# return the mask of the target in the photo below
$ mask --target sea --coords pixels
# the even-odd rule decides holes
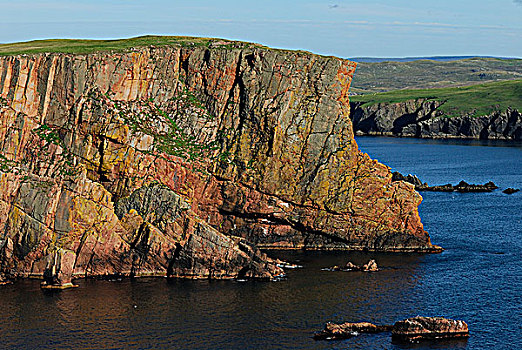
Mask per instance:
[[[423,201],[419,209],[422,220],[434,243],[446,249],[441,254],[396,254],[356,252],[268,251],[269,255],[300,264],[302,268],[288,270],[286,279],[278,282],[144,279],[114,281],[78,280],[79,288],[51,293],[42,291],[37,280],[23,280],[0,288],[0,348],[15,349],[522,349],[522,191],[508,196],[501,191],[507,187],[522,188],[522,143],[490,141],[425,140],[404,138],[358,137],[357,142],[362,151],[403,174],[414,174],[431,185],[460,182],[481,183],[492,181],[501,188],[491,193],[422,193]],[[365,334],[339,341],[316,341],[311,337],[328,322],[354,322],[367,321],[379,324],[390,324],[416,315],[427,316],[442,316],[466,321],[469,325],[470,337],[466,340],[406,344],[393,344],[389,333]],[[371,259],[376,260],[381,270],[375,273],[328,271],[323,268],[348,262],[365,263]]]

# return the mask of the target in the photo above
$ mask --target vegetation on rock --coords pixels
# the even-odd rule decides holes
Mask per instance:
[[[358,150],[350,123],[348,94],[355,64],[342,59],[265,48],[253,45],[226,48],[231,42],[212,41],[207,45],[167,45],[85,55],[57,53],[0,57],[0,92],[10,102],[0,110],[0,152],[7,160],[19,162],[21,173],[0,172],[0,273],[24,277],[53,272],[52,280],[66,285],[73,276],[126,275],[201,278],[274,278],[283,271],[251,243],[264,247],[438,252],[423,227],[417,209],[421,198],[408,183],[392,182],[389,169]]]

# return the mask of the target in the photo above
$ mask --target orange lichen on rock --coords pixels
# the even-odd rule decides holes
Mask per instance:
[[[273,50],[260,47],[226,48],[166,46],[135,49],[131,52],[82,55],[51,54],[0,57],[0,90],[3,104],[0,108],[0,223],[0,272],[17,276],[37,276],[53,269],[56,280],[68,282],[70,277],[111,274],[225,278],[240,277],[272,278],[282,273],[273,261],[253,247],[329,249],[362,249],[392,251],[436,251],[422,225],[416,209],[422,199],[409,184],[391,181],[390,169],[358,151],[349,118],[348,90],[356,64],[345,60],[297,52]],[[58,276],[56,271],[67,271],[68,278]]]

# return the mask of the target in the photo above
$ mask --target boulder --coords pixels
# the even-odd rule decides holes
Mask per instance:
[[[416,188],[419,187],[428,187],[427,183],[423,183],[416,175],[409,174],[405,176],[398,172],[393,172],[392,175],[392,181],[404,181],[413,184]]]
[[[378,267],[376,261],[374,260],[370,260],[368,263],[362,266],[362,270],[364,271],[373,272],[378,271]]]
[[[440,339],[449,338],[458,338],[469,337],[468,325],[464,321],[458,320],[454,320],[441,317],[424,317],[418,316],[413,318],[409,318],[405,320],[396,322],[393,326],[392,333],[392,338],[394,341],[407,342],[416,342],[420,340]]]
[[[503,193],[508,194],[512,194],[520,191],[520,189],[510,188],[508,188],[504,190]]]

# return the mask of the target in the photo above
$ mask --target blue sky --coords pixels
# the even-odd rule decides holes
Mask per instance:
[[[272,0],[257,1],[217,0],[189,0],[185,1],[167,0],[94,0],[85,1],[65,0],[59,1],[45,0],[0,0],[0,43],[47,38],[120,38],[151,34],[209,36],[257,42],[270,46],[305,50],[344,57],[358,57],[362,56],[391,57],[445,55],[487,55],[513,57],[522,57],[522,0],[439,0],[435,1],[411,0],[302,0],[298,1]]]

